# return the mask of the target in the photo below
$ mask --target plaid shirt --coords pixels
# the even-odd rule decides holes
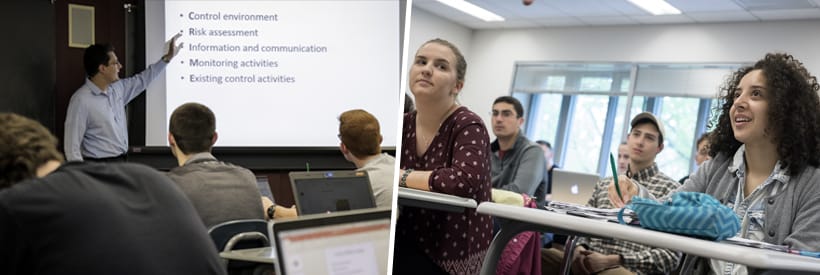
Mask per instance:
[[[579,238],[578,244],[584,244],[591,250],[599,253],[611,255],[621,255],[623,259],[622,266],[638,274],[670,274],[677,266],[680,255],[668,249],[661,249],[635,243],[613,239]],[[677,189],[680,185],[677,181],[660,172],[655,162],[653,165],[637,172],[630,177],[632,181],[642,186],[656,197],[664,197],[669,193]],[[587,205],[598,208],[614,208],[608,198],[608,187],[613,178],[609,177],[601,180],[597,185]]]

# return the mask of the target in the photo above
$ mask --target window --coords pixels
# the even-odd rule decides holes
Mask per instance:
[[[526,124],[525,132],[532,141],[539,140],[544,140],[554,144],[556,140],[560,114],[561,113],[562,95],[558,94],[534,94],[530,110]],[[514,97],[520,98],[520,93]]]
[[[559,91],[563,90],[565,85],[566,77],[561,75],[549,75],[551,76],[547,76],[546,80],[543,86],[544,89],[550,90]]]
[[[718,99],[714,99],[710,100],[710,106],[707,111],[709,115],[709,120],[708,118],[709,123],[707,123],[706,128],[707,126],[706,131],[708,132],[713,130],[717,123],[720,115],[720,107],[721,109],[723,103],[722,100]]]
[[[644,110],[644,97],[638,96],[633,97],[633,102],[628,116],[626,118],[624,116],[629,97],[625,96],[620,96],[618,99],[618,103],[613,124],[613,132],[609,147],[609,152],[613,153],[613,155],[617,155],[620,143],[626,141],[626,135],[630,128],[631,118]],[[626,128],[624,125],[626,121]]]
[[[710,130],[718,113],[719,100],[712,98],[725,77],[738,68],[741,64],[651,64],[629,63],[551,63],[547,62],[529,63],[523,62],[517,65],[513,83],[513,95],[523,101],[528,114],[524,129],[527,136],[533,140],[543,139],[553,143],[556,163],[568,170],[596,173],[607,177],[609,152],[616,153],[618,145],[625,140],[631,118],[643,111],[651,111],[664,122],[666,133],[664,138],[665,148],[656,160],[661,170],[672,178],[681,178],[694,169],[692,155],[695,149],[694,141],[703,131]]]
[[[580,82],[580,86],[579,91],[600,91],[607,92],[611,90],[612,84],[612,77],[585,77],[587,76],[581,78]]]
[[[570,137],[564,150],[565,154],[563,165],[564,169],[583,172],[596,173],[598,169],[599,152],[602,144],[601,141],[605,128],[605,123],[607,115],[607,108],[600,108],[608,105],[609,96],[591,95],[580,95],[576,97],[573,115],[569,125],[569,135]]]
[[[674,97],[663,97],[661,100],[662,103],[659,118],[664,125],[666,136],[664,136],[664,150],[655,158],[660,170],[674,179],[679,179],[689,174],[690,165],[695,139],[696,141],[696,123],[698,119],[697,112],[700,102],[700,98]]]
[[[630,86],[631,82],[629,78],[624,78],[621,80],[620,87],[620,91],[623,92],[627,92],[630,90]]]

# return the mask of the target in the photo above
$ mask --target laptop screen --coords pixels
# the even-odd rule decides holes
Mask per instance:
[[[298,219],[273,223],[272,228],[277,250],[277,274],[387,274],[387,267],[390,227],[390,208],[377,208],[326,214],[308,215]]]
[[[372,208],[376,206],[371,186],[366,172],[358,171],[317,171],[313,172],[293,172],[289,173],[290,178],[298,213],[301,214],[313,214],[352,210],[357,209]]]

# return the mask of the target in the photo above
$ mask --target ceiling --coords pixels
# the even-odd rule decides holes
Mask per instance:
[[[535,0],[530,6],[525,6],[521,0],[466,0],[476,5],[493,12],[505,18],[504,22],[485,22],[434,0],[413,0],[413,6],[472,29],[532,28],[577,26],[645,25],[650,24],[676,24],[730,22],[747,22],[810,19],[820,19],[820,0],[666,0],[672,5],[683,12],[678,15],[670,15],[654,16],[625,0]]]

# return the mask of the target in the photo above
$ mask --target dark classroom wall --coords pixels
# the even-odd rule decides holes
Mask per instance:
[[[53,4],[46,0],[31,1],[21,0],[3,1],[0,5],[0,32],[3,36],[0,40],[0,51],[3,57],[0,63],[0,112],[14,112],[37,120],[54,132],[56,124],[55,111],[56,56],[55,51],[55,21]]]

